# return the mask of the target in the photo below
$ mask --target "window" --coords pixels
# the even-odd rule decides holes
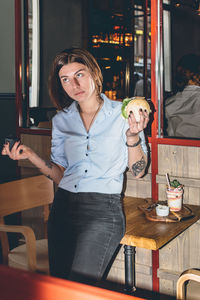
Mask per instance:
[[[163,32],[164,73],[163,98],[163,107],[164,121],[163,132],[164,136],[184,138],[200,138],[200,68],[200,54],[199,50],[200,40],[199,30],[200,26],[200,14],[198,1],[184,0],[173,1],[164,1],[163,6]]]

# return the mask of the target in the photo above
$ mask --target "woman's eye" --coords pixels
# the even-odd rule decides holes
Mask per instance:
[[[83,73],[78,73],[77,76],[79,78],[83,76]]]
[[[69,82],[69,78],[63,78],[63,82],[66,83],[68,83]]]

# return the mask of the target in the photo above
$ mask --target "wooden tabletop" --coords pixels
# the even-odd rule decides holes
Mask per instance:
[[[145,199],[140,198],[128,197],[124,197],[124,210],[126,217],[126,233],[122,240],[121,239],[121,244],[124,244],[132,246],[154,250],[158,249],[164,245],[177,236],[193,224],[200,219],[200,206],[192,205],[186,205],[190,207],[195,215],[194,217],[187,219],[179,221],[181,222],[170,223],[149,221],[145,216],[145,214],[137,207],[145,203]]]

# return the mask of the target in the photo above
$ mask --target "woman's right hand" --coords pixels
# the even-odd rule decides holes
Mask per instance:
[[[12,159],[14,160],[29,159],[30,155],[33,153],[32,149],[20,143],[20,141],[17,141],[13,146],[11,150],[11,152],[9,148],[9,143],[4,144],[2,151],[2,155],[7,155]]]

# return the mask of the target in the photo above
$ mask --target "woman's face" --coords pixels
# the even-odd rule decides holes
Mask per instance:
[[[60,70],[59,73],[59,77],[63,88],[68,95],[68,96],[77,101],[80,102],[84,101],[96,95],[95,86],[94,81],[87,67],[80,63],[74,62],[63,66]]]

